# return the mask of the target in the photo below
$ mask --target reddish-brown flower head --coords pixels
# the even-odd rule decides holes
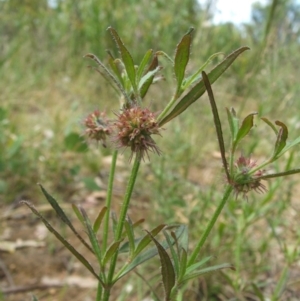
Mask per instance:
[[[138,106],[134,106],[129,108],[124,108],[120,114],[117,114],[117,119],[114,125],[116,132],[116,136],[114,140],[116,141],[118,147],[130,147],[132,153],[136,153],[142,157],[140,158],[144,158],[145,153],[149,159],[149,151],[156,152],[154,153],[160,154],[160,150],[151,136],[155,134],[160,134],[158,122],[156,121],[155,114],[146,108],[142,108]]]
[[[106,117],[104,112],[100,112],[99,110],[95,110],[94,112],[88,115],[84,121],[85,126],[86,126],[85,134],[90,138],[97,141],[101,141],[103,146],[106,147],[106,140],[107,136],[111,135],[112,131],[111,124],[110,126],[109,122]]]
[[[253,190],[257,192],[261,193],[266,191],[266,187],[261,182],[260,176],[264,175],[264,170],[258,170],[253,173],[251,170],[256,166],[256,162],[251,160],[250,158],[246,158],[242,156],[237,159],[235,164],[236,170],[230,184],[232,185],[235,191],[237,197],[241,192],[245,198],[249,191]]]

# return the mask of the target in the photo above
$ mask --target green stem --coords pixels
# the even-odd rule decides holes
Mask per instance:
[[[158,121],[162,120],[167,114],[172,107],[175,103],[178,98],[178,96],[177,98],[175,94],[170,101],[161,113],[157,118]]]
[[[98,284],[97,290],[96,301],[101,301],[102,293],[103,289],[102,291],[102,286],[100,282]]]
[[[115,237],[115,241],[119,240],[121,238],[124,226],[124,224],[129,205],[131,197],[137,176],[140,164],[141,158],[139,155],[136,155],[129,180],[121,209],[120,215],[116,231]],[[116,251],[116,252],[112,258],[108,274],[107,283],[109,287],[105,289],[103,299],[103,301],[107,301],[109,300],[111,288],[113,284],[113,277],[115,269],[118,256],[118,251]]]
[[[205,230],[201,238],[196,247],[192,253],[190,258],[188,262],[188,266],[190,266],[195,263],[197,257],[199,253],[215,223],[220,214],[230,195],[233,189],[233,187],[229,185],[228,185],[225,190],[222,200],[216,210]]]
[[[128,183],[123,203],[121,209],[119,220],[116,231],[116,235],[115,239],[116,241],[120,239],[123,231],[123,228],[125,220],[129,205],[131,197],[135,183],[137,176],[141,160],[141,158],[138,154],[135,158],[135,161],[133,165],[131,174]]]
[[[116,164],[118,153],[116,149],[113,153],[112,157],[112,161],[110,169],[110,173],[109,178],[107,191],[106,204],[107,209],[103,227],[103,231],[102,250],[102,254],[105,254],[107,246],[108,239],[109,225],[111,208],[111,204],[113,188],[114,178],[115,174]]]

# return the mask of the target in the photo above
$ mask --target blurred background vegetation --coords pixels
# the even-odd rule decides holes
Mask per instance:
[[[93,144],[88,146],[82,137],[83,130],[82,121],[87,114],[98,108],[108,112],[118,110],[118,98],[101,77],[87,66],[93,64],[82,57],[87,53],[93,53],[106,63],[108,48],[117,55],[115,46],[106,30],[109,25],[115,28],[133,55],[137,64],[147,49],[162,50],[172,56],[176,45],[184,33],[192,26],[196,28],[192,48],[192,62],[189,66],[190,70],[198,69],[213,53],[220,52],[228,54],[240,46],[249,46],[251,50],[243,54],[213,87],[222,117],[226,121],[224,107],[234,106],[241,117],[253,111],[274,120],[282,120],[289,126],[291,137],[299,134],[300,120],[299,82],[300,74],[300,7],[296,0],[273,0],[264,5],[258,3],[253,6],[251,23],[236,25],[231,23],[213,24],[214,0],[201,5],[195,0],[150,1],[146,0],[88,0],[84,1],[62,0],[0,0],[0,11],[0,206],[16,204],[21,198],[36,199],[42,198],[35,183],[40,182],[65,201],[81,201],[88,193],[101,189],[95,178],[105,176],[103,158],[110,155],[110,151]],[[152,190],[147,189],[147,200],[154,203],[154,207],[162,216],[152,218],[167,222],[176,221],[190,222],[197,236],[201,228],[200,219],[204,227],[207,217],[203,216],[204,208],[209,211],[210,202],[216,203],[223,186],[212,119],[207,102],[204,97],[176,120],[168,125],[164,136],[157,141],[164,154],[158,158],[152,157],[150,164],[144,164],[137,189],[147,188],[151,180]],[[251,209],[246,202],[233,200],[208,249],[220,248],[226,258],[232,253],[230,247],[236,239],[239,249],[235,253],[235,264],[248,272],[251,284],[257,273],[258,266],[249,259],[259,252],[263,254],[259,261],[270,256],[267,245],[274,235],[252,244],[251,236],[241,244],[241,234],[245,235],[254,221],[264,218],[264,224],[271,216],[284,216],[293,201],[293,189],[297,189],[296,177],[292,177],[281,186],[278,181],[271,185],[266,196],[250,196]],[[243,145],[243,153],[254,154],[260,160],[267,156],[274,140],[267,128],[257,120],[258,127],[250,136],[248,145]],[[159,111],[172,96],[174,79],[167,62],[162,59],[166,80],[152,88],[147,104]],[[247,286],[236,276],[231,276],[233,290],[239,291]],[[299,154],[293,153],[288,158],[288,165],[273,167],[284,169],[299,162]],[[240,210],[239,206],[247,207],[238,225],[232,213]],[[281,221],[275,219],[272,229]],[[283,228],[289,233],[290,224]],[[123,162],[128,165],[127,154]],[[263,269],[271,268],[268,262]]]

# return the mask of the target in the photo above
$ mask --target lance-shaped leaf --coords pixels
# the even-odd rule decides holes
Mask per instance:
[[[50,195],[44,188],[40,183],[39,185],[43,193],[47,200],[60,218],[72,231],[76,236],[88,250],[94,253],[90,246],[76,230],[71,222],[62,209],[59,205],[55,198]]]
[[[203,79],[209,98],[212,111],[214,119],[214,122],[216,130],[222,160],[227,179],[230,181],[230,177],[228,169],[228,164],[226,158],[225,146],[223,136],[221,122],[219,116],[218,111],[211,86],[211,85],[207,76],[205,72],[203,70],[202,75]]]
[[[293,169],[291,170],[286,171],[282,172],[279,172],[277,173],[264,175],[256,178],[258,180],[264,180],[273,178],[289,176],[290,175],[298,174],[300,173],[300,169]]]
[[[208,256],[197,262],[188,267],[186,271],[186,274],[190,274],[191,273],[195,270],[199,268],[199,267],[203,265],[207,262],[212,258],[212,256]]]
[[[126,220],[125,218],[124,226],[125,224],[125,230],[127,235],[129,246],[129,258],[132,258],[132,256],[135,250],[135,242],[134,231],[132,222],[128,216]]]
[[[175,273],[177,276],[179,273],[180,255],[180,251],[178,243],[178,240],[174,232],[171,232],[171,236],[171,237],[170,237],[169,233],[168,233],[165,231],[163,231],[164,235],[169,246],[170,252],[171,250],[171,256]],[[171,241],[171,238],[172,237],[173,238]],[[175,249],[176,246],[176,251]]]
[[[287,143],[286,145],[277,156],[278,157],[279,157],[291,148],[299,144],[300,144],[300,137],[296,138],[296,139],[292,141]]]
[[[136,238],[134,241],[135,246],[137,246],[135,250],[134,257],[138,255],[142,250],[148,246],[151,241],[151,240],[147,234],[146,234],[142,237]],[[125,253],[129,251],[130,249],[129,242],[126,242],[120,247],[119,252],[121,253]],[[162,224],[151,230],[151,234],[154,236],[156,236],[165,226],[166,225]]]
[[[269,125],[274,132],[276,136],[278,134],[278,130],[275,126],[270,120],[265,117],[261,117],[261,121],[262,120],[268,125]]]
[[[179,93],[181,89],[181,85],[184,78],[185,74],[186,67],[188,63],[190,55],[190,48],[192,40],[192,33],[194,29],[195,28],[190,28],[189,30],[183,37],[179,43],[176,48],[174,63],[174,68],[175,76],[177,80],[177,90],[176,94],[180,94]]]
[[[145,74],[146,67],[148,64],[150,60],[153,53],[153,50],[151,49],[149,49],[145,54],[139,66],[138,65],[137,74],[137,82],[138,84],[141,78],[142,78],[143,74]]]
[[[236,139],[236,138],[239,128],[239,121],[236,115],[234,108],[231,108],[230,111],[227,107],[226,109],[227,115],[230,128],[231,135],[233,143]]]
[[[93,230],[96,234],[97,233],[100,227],[104,217],[107,211],[107,207],[103,207],[100,211],[97,217],[94,222],[93,226]]]
[[[286,141],[288,137],[288,130],[285,124],[279,121],[275,121],[275,124],[279,126],[280,126],[280,128],[277,135],[277,139],[275,145],[273,156],[273,158],[276,158],[277,156],[283,149],[286,145]]]
[[[161,126],[168,122],[183,112],[193,103],[204,94],[205,90],[205,86],[203,80],[202,80],[197,84],[181,99],[170,113],[158,123]],[[213,84],[226,70],[235,60],[240,54],[249,49],[249,47],[241,47],[232,53],[228,56],[219,64],[215,67],[208,73],[208,77],[211,84]]]
[[[158,251],[156,247],[153,247],[142,252],[132,260],[128,266],[120,274],[116,280],[119,279],[128,273],[136,267],[146,261],[150,259],[158,254]],[[181,236],[184,232],[186,226],[184,225],[180,225],[176,230],[175,232],[177,239],[180,239]],[[168,249],[169,245],[168,245],[167,241],[163,241],[161,244],[164,249]],[[149,237],[150,241],[152,240]]]
[[[107,250],[103,257],[103,261],[102,263],[104,267],[107,263],[118,250],[120,243],[124,240],[122,239],[120,240],[115,242],[111,244],[111,245]]]
[[[117,46],[120,52],[121,56],[123,62],[129,79],[132,85],[134,91],[137,91],[136,76],[136,72],[133,60],[131,55],[125,46],[115,29],[111,27],[108,28],[108,29],[116,43]]]
[[[147,93],[149,88],[153,82],[155,76],[159,70],[161,70],[158,65],[158,59],[156,54],[155,54],[146,72],[145,71],[145,75],[143,78],[139,84],[140,95],[142,99],[143,98],[144,98]],[[143,80],[143,83],[140,83],[142,82]],[[155,71],[156,70],[158,71]]]
[[[182,282],[181,281],[185,275],[187,266],[187,252],[186,250],[182,248],[181,252],[179,268],[178,278],[178,282]]]
[[[198,277],[205,274],[221,270],[222,269],[228,268],[234,270],[235,270],[234,266],[231,264],[227,263],[223,263],[223,264],[213,266],[202,269],[192,273],[186,273],[186,274],[182,280],[182,284],[183,283],[187,281]]]
[[[108,62],[109,64],[111,69],[116,76],[122,86],[124,87],[124,81],[121,72],[122,69],[121,68],[122,63],[120,59],[115,59],[109,58]]]
[[[93,229],[90,221],[87,215],[85,210],[82,208],[80,208],[81,213],[84,219],[85,225],[88,231],[88,236],[92,245],[93,249],[98,261],[100,266],[101,266],[101,262],[102,258],[100,246],[95,233]]]
[[[153,80],[155,76],[162,68],[163,67],[159,66],[157,68],[151,71],[150,71],[144,75],[140,81],[139,86],[140,94],[143,99],[147,93],[149,88],[153,82]]]
[[[102,68],[105,74],[104,78],[109,78],[115,83],[117,87],[123,95],[128,102],[130,102],[131,101],[124,89],[122,84],[119,81],[106,67],[98,58],[98,57],[93,54],[90,54],[90,53],[83,56],[93,60]],[[103,73],[99,70],[96,71],[99,71],[101,75]]]
[[[174,268],[171,260],[168,254],[163,246],[148,232],[148,234],[157,247],[159,256],[160,257],[161,267],[162,280],[164,288],[165,296],[165,301],[170,301],[170,297],[171,293],[172,290],[175,285],[176,277]]]
[[[144,249],[148,246],[151,241],[151,238],[146,234],[141,240],[138,244],[134,253],[134,256],[136,256]],[[165,226],[165,224],[161,224],[155,228],[150,232],[153,237],[155,237]]]
[[[21,201],[22,204],[24,204],[31,209],[32,212],[39,217],[49,231],[54,234],[55,237],[73,254],[97,279],[105,288],[105,286],[103,282],[95,272],[94,270],[87,260],[66,240],[54,229],[51,225],[36,209],[33,205],[26,201]]]
[[[236,138],[233,144],[233,152],[238,144],[249,132],[253,126],[253,123],[254,115],[258,115],[257,114],[256,112],[248,115],[243,121],[240,128],[239,128],[238,132],[236,136]]]
[[[82,224],[84,227],[85,223],[84,225],[84,219],[82,215],[78,206],[79,205],[73,204],[72,203],[72,208],[78,219]]]

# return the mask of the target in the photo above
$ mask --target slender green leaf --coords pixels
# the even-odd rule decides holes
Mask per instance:
[[[174,232],[172,232],[171,231],[172,238],[173,238],[171,242],[170,234],[163,230],[164,235],[168,244],[168,248],[169,248],[171,252],[171,256],[173,261],[173,267],[177,276],[179,273],[179,266],[180,262],[179,257],[180,255],[178,245],[178,241],[176,236]],[[176,251],[174,247],[174,246],[176,246]],[[174,234],[173,236],[172,233]]]
[[[56,238],[74,255],[97,279],[100,283],[104,286],[103,282],[95,272],[94,270],[87,260],[66,240],[54,229],[51,225],[36,209],[33,205],[26,201],[21,201],[20,203],[24,204],[31,209],[32,212],[39,217],[44,224],[51,233],[53,233]]]
[[[126,100],[130,103],[131,100],[130,99],[123,87],[123,86],[119,81],[106,67],[99,59],[98,57],[93,54],[89,53],[84,56],[84,57],[89,58],[93,60],[102,68],[105,73],[105,78],[107,77],[111,79],[115,84],[119,90],[123,95]],[[99,70],[100,74],[102,74],[101,70],[100,72]]]
[[[187,266],[187,252],[186,250],[182,248],[181,252],[179,268],[179,271],[177,279],[178,282],[182,282],[181,281],[185,275]]]
[[[291,148],[299,144],[300,144],[300,137],[299,137],[294,140],[286,144],[286,145],[277,156],[279,157],[280,156],[290,149]]]
[[[280,126],[280,128],[277,135],[277,139],[275,145],[273,156],[274,157],[276,157],[283,149],[286,145],[286,141],[288,137],[288,131],[287,126],[283,123],[279,121],[275,121],[275,124],[279,126]]]
[[[214,58],[220,55],[223,55],[224,57],[224,53],[220,52],[219,52],[210,56],[204,64],[193,74],[184,80],[182,84],[183,90],[184,90],[197,81],[201,79],[201,73]]]
[[[133,223],[133,228],[136,228],[144,222],[145,220],[146,219],[142,218]]]
[[[129,258],[132,258],[132,256],[135,250],[135,242],[134,231],[132,223],[130,219],[128,218],[126,218],[124,223],[125,227],[125,230],[127,234],[129,245]]]
[[[149,88],[153,82],[155,76],[160,69],[156,69],[159,67],[158,64],[158,59],[156,54],[155,54],[146,72],[145,73],[145,77],[140,81],[143,81],[143,83],[140,83],[139,86],[140,94],[141,98],[144,98],[147,93]],[[148,77],[147,74],[152,76],[150,76]],[[156,72],[154,71],[157,70]]]
[[[172,58],[166,53],[163,51],[158,51],[155,53],[158,57],[159,55],[164,57],[168,60],[173,64],[174,64],[174,62]]]
[[[171,260],[167,252],[166,252],[164,247],[148,232],[148,234],[157,247],[159,256],[160,257],[161,267],[162,280],[164,288],[165,294],[165,300],[169,300],[172,289],[174,287],[176,279],[175,271]]]
[[[195,270],[199,268],[199,267],[203,265],[210,260],[213,256],[208,256],[188,267],[186,271],[186,274],[190,274],[191,273]]]
[[[116,76],[122,86],[124,87],[124,81],[122,76],[121,71],[123,68],[121,70],[122,61],[119,59],[115,59],[109,58],[108,62],[109,64],[111,69]]]
[[[223,138],[222,127],[218,112],[218,111],[211,86],[208,78],[205,72],[203,70],[202,75],[203,79],[209,98],[213,115],[214,119],[214,122],[218,139],[220,151],[222,159],[223,165],[228,181],[230,180],[230,177],[228,169],[228,165],[227,161],[226,156],[225,146]]]
[[[130,263],[118,277],[118,279],[119,279],[128,273],[136,267],[146,261],[150,259],[158,254],[158,251],[156,247],[151,247],[153,248],[148,249],[143,252],[142,252],[131,261]],[[177,239],[180,239],[181,235],[183,234],[186,227],[185,225],[181,225],[179,226],[178,226],[175,232]],[[164,247],[162,248],[168,249],[168,243],[165,241],[164,241],[160,244]]]
[[[240,141],[247,135],[253,126],[253,123],[254,115],[258,114],[256,112],[248,115],[243,121],[241,126],[238,131],[234,144],[234,149]]]
[[[150,60],[152,55],[153,55],[153,50],[151,49],[149,49],[145,54],[139,66],[138,65],[137,74],[137,80],[138,86],[142,77],[145,72],[146,67]]]
[[[269,179],[279,177],[283,177],[296,174],[300,173],[300,169],[293,169],[291,170],[282,172],[271,174],[269,174],[258,177],[256,178],[259,180]]]
[[[134,253],[134,257],[135,257],[144,249],[148,246],[151,241],[151,238],[146,234],[141,240],[138,244]],[[152,230],[150,232],[152,236],[156,236],[165,226],[165,224],[161,224]]]
[[[113,38],[114,39],[119,50],[129,79],[132,85],[134,91],[137,91],[136,76],[136,72],[133,60],[131,55],[125,46],[115,29],[111,27],[108,28]]]
[[[83,244],[87,249],[93,253],[94,253],[90,246],[89,245],[77,231],[74,227],[73,225],[62,209],[59,205],[55,198],[50,195],[44,188],[41,184],[38,184],[47,200],[60,218],[72,231],[76,236]]]
[[[222,263],[224,264],[217,265],[202,269],[196,272],[192,273],[186,273],[185,277],[183,278],[182,282],[186,282],[187,281],[198,277],[205,274],[221,270],[222,269],[228,268],[234,270],[235,270],[234,266],[232,264],[226,263]]]
[[[82,215],[78,206],[79,205],[73,204],[72,203],[72,208],[78,219],[82,224],[84,227],[84,219]]]
[[[34,295],[32,297],[32,301],[38,301],[37,297]]]
[[[181,99],[170,113],[164,118],[160,120],[159,125],[161,126],[168,122],[183,112],[193,103],[204,94],[205,90],[205,86],[203,80],[202,80],[197,84]],[[233,52],[228,56],[219,64],[208,73],[208,77],[211,84],[213,84],[226,70],[235,60],[240,54],[249,49],[249,47],[241,47]]]
[[[192,33],[194,29],[195,28],[190,28],[189,30],[183,37],[179,43],[176,48],[174,63],[174,68],[175,76],[177,80],[177,92],[178,94],[181,89],[181,85],[184,78],[185,74],[186,67],[188,63],[190,55],[190,48],[192,40]]]
[[[274,132],[276,136],[278,134],[278,130],[275,126],[270,120],[265,117],[261,117],[261,121],[262,120],[268,125],[269,125]]]
[[[107,211],[107,207],[103,207],[100,211],[97,217],[94,222],[93,226],[93,230],[96,234],[97,233],[100,227],[104,217]]]
[[[231,108],[230,111],[227,107],[226,109],[227,115],[230,128],[232,139],[233,142],[234,140],[235,142],[236,138],[239,128],[239,121],[236,115],[234,108]]]
[[[82,208],[80,208],[81,213],[84,219],[85,225],[88,231],[88,236],[92,245],[92,247],[97,258],[99,264],[101,267],[101,262],[102,258],[101,249],[97,238],[95,233],[93,229],[90,221],[87,215],[85,210]]]
[[[103,261],[102,263],[104,267],[107,263],[118,250],[120,243],[124,240],[122,239],[120,240],[115,242],[111,244],[111,245],[106,252],[103,257]]]

